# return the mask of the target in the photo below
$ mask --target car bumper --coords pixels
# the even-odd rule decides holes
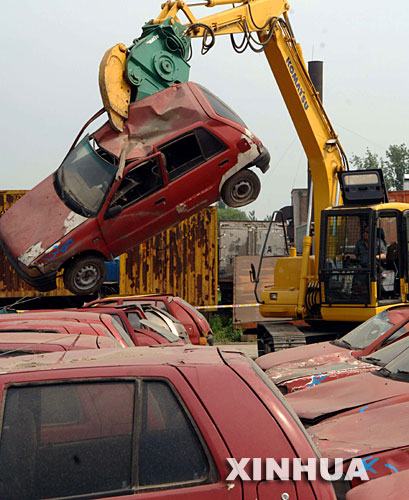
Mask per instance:
[[[267,149],[263,148],[262,151],[258,157],[252,162],[252,166],[256,166],[258,168],[264,173],[269,169],[270,157],[270,155]]]
[[[40,274],[37,276],[33,276],[26,272],[18,261],[12,255],[4,241],[0,237],[0,244],[4,253],[11,264],[19,276],[28,284],[34,288],[39,291],[44,292],[50,291],[56,288],[56,278],[57,272],[53,272],[48,274]]]

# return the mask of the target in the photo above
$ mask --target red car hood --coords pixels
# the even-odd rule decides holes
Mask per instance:
[[[345,459],[377,453],[388,450],[409,446],[409,435],[407,431],[409,418],[409,402],[398,404],[365,411],[354,415],[341,416],[330,421],[321,423],[311,427],[308,430],[323,457],[332,458],[341,457]]]
[[[407,495],[409,479],[409,469],[401,472],[381,477],[371,481],[368,481],[363,484],[353,488],[347,493],[346,498],[348,500],[374,500],[378,499],[399,500],[403,500]]]
[[[334,345],[329,342],[321,342],[323,343],[311,344],[274,352],[262,356],[257,359],[256,362],[260,367],[264,371],[270,368],[286,363],[293,362],[322,355],[339,352],[348,351],[348,350],[342,347]]]
[[[25,265],[28,266],[46,250],[51,248],[70,231],[87,219],[75,213],[62,202],[56,193],[53,184],[53,173],[11,206],[0,219],[0,234],[14,257]]]
[[[282,382],[307,375],[317,375],[332,369],[340,369],[335,367],[349,366],[347,364],[362,363],[351,355],[352,351],[344,349],[342,351],[336,352],[310,357],[304,359],[281,364],[266,370],[266,374],[274,383],[279,384]]]
[[[316,367],[307,367],[303,369],[299,369],[291,372],[290,370],[281,374],[279,370],[274,370],[273,374],[274,378],[270,375],[270,371],[266,372],[268,378],[281,387],[286,387],[286,393],[290,393],[299,390],[312,387],[342,378],[370,371],[375,371],[381,369],[378,366],[358,360],[351,355],[350,359],[337,363],[329,363]]]
[[[312,387],[307,390],[295,392],[286,396],[286,398],[299,417],[305,420],[321,419],[352,408],[373,403],[381,400],[385,400],[397,395],[409,393],[409,383],[390,379],[371,373],[364,373],[334,381],[329,384],[325,384]]]

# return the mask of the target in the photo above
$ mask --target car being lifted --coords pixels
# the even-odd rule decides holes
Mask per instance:
[[[100,288],[105,276],[105,261],[110,260],[143,241],[222,198],[228,205],[236,207],[243,206],[255,200],[260,192],[260,181],[250,167],[256,166],[264,172],[269,168],[269,154],[258,139],[247,129],[243,121],[226,105],[206,89],[194,83],[188,82],[172,86],[154,95],[131,104],[123,132],[115,132],[108,123],[92,134],[86,136],[69,152],[56,172],[45,179],[10,208],[0,219],[0,242],[8,258],[21,277],[32,286],[42,292],[56,288],[56,276],[63,268],[65,285],[73,293],[79,295],[91,294]]]

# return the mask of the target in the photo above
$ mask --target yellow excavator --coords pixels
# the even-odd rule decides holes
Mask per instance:
[[[307,228],[301,256],[292,248],[289,255],[278,259],[270,285],[264,288],[259,297],[261,314],[267,318],[302,320],[312,325],[362,322],[392,305],[408,302],[408,227],[409,205],[388,202],[381,170],[349,171],[347,158],[309,75],[300,46],[296,41],[289,19],[290,4],[282,0],[246,0],[238,3],[225,0],[207,0],[189,5],[182,1],[166,1],[158,17],[143,26],[142,36],[134,41],[130,49],[121,43],[107,51],[100,65],[100,87],[104,105],[114,130],[121,130],[127,117],[129,103],[188,79],[191,38],[202,38],[202,54],[213,48],[217,35],[230,35],[234,51],[241,52],[248,48],[265,54],[308,159],[311,184]],[[287,344],[303,342],[303,336],[267,320],[259,332],[259,353],[275,350],[278,339],[285,337]],[[233,7],[197,20],[189,8],[196,5],[215,6],[228,5]],[[267,256],[263,251],[258,273],[254,273],[256,289],[263,261]],[[183,14],[188,22],[183,24],[178,17]]]

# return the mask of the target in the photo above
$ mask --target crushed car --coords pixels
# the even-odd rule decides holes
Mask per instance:
[[[331,361],[341,358],[347,358],[352,355],[356,357],[368,355],[377,350],[400,338],[409,332],[409,306],[405,305],[391,307],[382,311],[361,324],[339,339],[277,351],[260,356],[255,362],[265,371],[294,362],[294,369],[299,361],[305,368],[307,359],[311,359],[310,367],[315,364],[315,359],[319,358],[320,362]]]
[[[234,111],[204,87],[190,82],[175,85],[130,105],[129,116],[122,132],[115,132],[109,123],[82,139],[69,151],[59,168],[10,207],[0,219],[0,242],[5,253],[18,274],[29,284],[41,292],[55,289],[57,273],[63,271],[64,285],[75,295],[88,295],[99,289],[103,282],[106,270],[104,263],[222,198],[228,206],[243,206],[255,200],[260,192],[260,180],[250,167],[258,167],[263,173],[269,168],[269,154],[258,138],[252,134]]]
[[[409,347],[409,331],[406,324],[395,333],[403,336],[389,344],[389,339],[384,339],[381,345],[386,346],[366,356],[357,356],[358,351],[353,352],[348,351],[328,356],[319,356],[291,363],[285,363],[265,371],[268,378],[278,386],[283,394],[289,393],[327,383],[342,378],[347,377],[361,373],[375,371],[380,369],[385,366]],[[397,335],[392,335],[396,339]]]

